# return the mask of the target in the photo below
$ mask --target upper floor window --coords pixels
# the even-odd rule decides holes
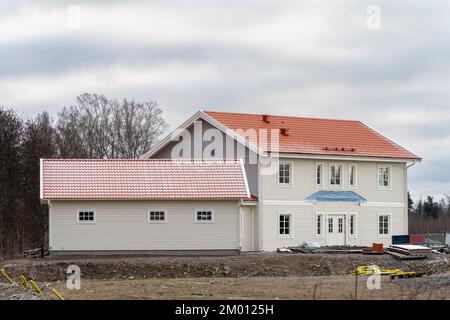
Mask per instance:
[[[316,187],[322,187],[323,185],[323,164],[321,163],[317,163],[316,166],[316,172],[315,177],[316,183]]]
[[[378,166],[378,188],[383,189],[389,189],[391,185],[391,171],[389,166]]]
[[[334,164],[330,165],[330,185],[333,186],[341,186],[342,184],[342,165],[332,165]]]
[[[356,188],[357,170],[357,168],[355,164],[350,164],[349,167],[349,187],[352,188]]]
[[[282,185],[291,185],[292,179],[291,174],[292,168],[292,164],[290,163],[280,163],[279,166],[279,184]]]

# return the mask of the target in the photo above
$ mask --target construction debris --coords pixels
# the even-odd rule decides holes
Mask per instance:
[[[336,253],[355,254],[360,254],[362,251],[363,247],[349,246],[317,246],[319,247],[305,246],[304,243],[303,244],[298,246],[287,247],[287,249],[291,250],[292,252],[299,253]]]
[[[431,251],[431,248],[423,246],[407,244],[403,244],[401,245],[393,245],[389,246],[386,250],[386,252],[399,259],[423,259],[427,258],[427,257]]]
[[[382,269],[377,266],[361,266],[357,267],[356,271],[350,274],[351,275],[366,276],[375,275],[373,274],[385,275],[389,275],[391,279],[398,278],[411,278],[420,277],[424,274],[408,271],[403,271],[399,269]]]
[[[366,247],[362,248],[362,254],[377,254],[375,255],[383,254],[384,252],[384,248],[382,243],[373,243],[371,249],[370,247]]]
[[[43,247],[38,248],[25,251],[23,251],[23,257],[26,258],[42,258],[49,255],[49,250]]]

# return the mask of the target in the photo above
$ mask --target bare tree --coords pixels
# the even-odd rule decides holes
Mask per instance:
[[[77,105],[64,109],[59,114],[57,126],[59,153],[61,157],[98,158],[136,158],[148,151],[167,127],[162,115],[162,111],[156,102],[152,101],[142,103],[125,99],[121,101],[114,99],[108,99],[102,95],[84,93],[76,98]]]
[[[128,158],[136,158],[148,151],[157,140],[159,136],[163,133],[167,126],[162,117],[162,111],[156,102],[152,101],[142,103],[131,100],[124,99],[121,103],[115,100],[111,103],[113,112],[113,131],[114,145],[117,156]]]
[[[18,250],[20,242],[20,231],[16,222],[21,217],[20,206],[21,163],[22,125],[22,120],[11,110],[0,107],[0,259]]]

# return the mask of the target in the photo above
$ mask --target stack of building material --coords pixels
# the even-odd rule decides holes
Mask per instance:
[[[397,258],[402,259],[422,259],[427,257],[427,255],[431,252],[431,248],[425,247],[425,246],[406,244],[395,244],[397,245],[392,245],[388,247],[385,251]]]
[[[364,247],[362,250],[362,254],[383,254],[384,252],[383,244],[381,243],[373,243],[371,248],[369,247]]]

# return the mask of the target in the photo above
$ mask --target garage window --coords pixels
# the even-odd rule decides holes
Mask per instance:
[[[79,210],[77,216],[77,222],[80,223],[95,223],[95,212],[93,211],[88,211],[82,210],[84,211]]]
[[[213,211],[211,210],[197,210],[196,213],[196,219],[195,219],[197,223],[209,223],[213,222]]]
[[[166,211],[164,210],[150,210],[149,213],[148,222],[151,223],[165,223],[166,221]]]

